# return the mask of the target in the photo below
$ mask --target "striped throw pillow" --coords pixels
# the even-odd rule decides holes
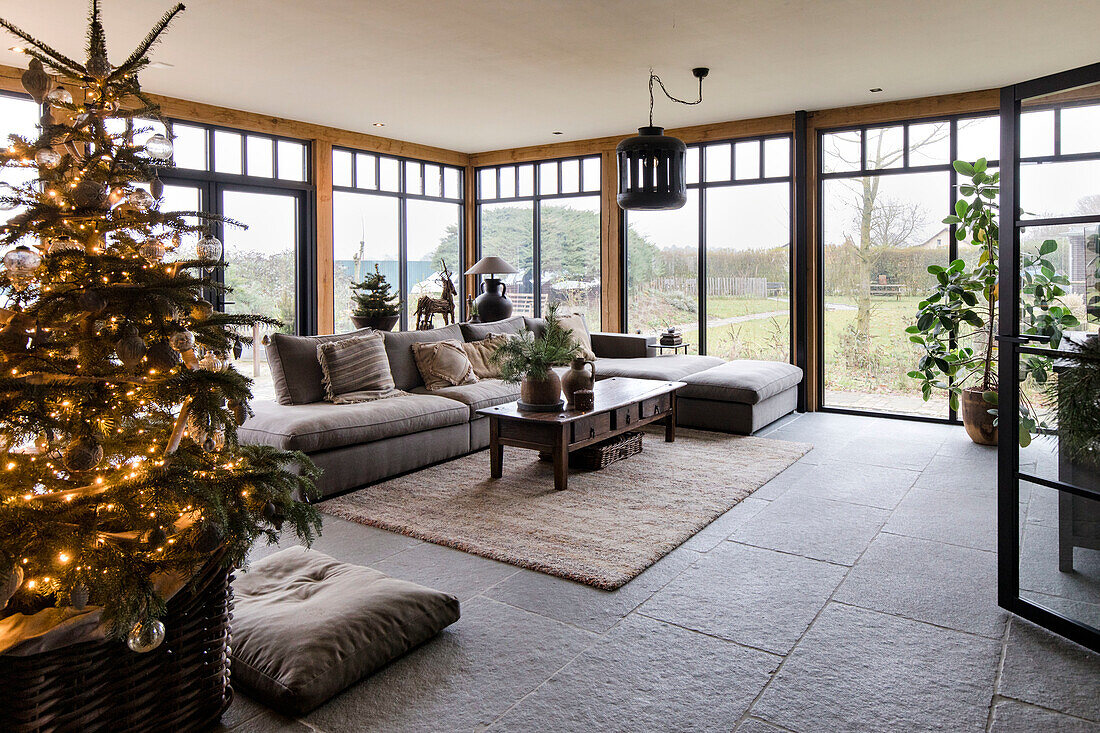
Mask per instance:
[[[370,401],[401,394],[395,387],[381,334],[376,332],[362,337],[317,344],[317,356],[321,366],[326,400],[339,404],[346,404]]]

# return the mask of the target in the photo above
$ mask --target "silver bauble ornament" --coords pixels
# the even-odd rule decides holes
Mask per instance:
[[[165,255],[166,250],[164,245],[158,240],[150,240],[142,244],[138,250],[141,257],[151,263],[156,263],[161,261]]]
[[[107,203],[107,191],[105,186],[92,180],[85,179],[80,181],[72,191],[72,197],[77,206],[85,208],[97,208],[104,207]]]
[[[219,239],[209,233],[197,242],[196,247],[196,254],[198,259],[204,261],[215,261],[221,258],[222,244]]]
[[[211,317],[214,313],[214,309],[212,304],[204,299],[200,299],[192,306],[191,313],[192,320],[205,320]]]
[[[19,204],[15,201],[10,199],[0,200],[0,211],[10,211],[16,208]]]
[[[163,623],[158,620],[151,619],[145,622],[137,624],[132,628],[127,637],[127,646],[136,653],[146,653],[154,650],[163,643],[166,631]]]
[[[71,442],[66,448],[63,454],[63,461],[66,468],[73,472],[83,472],[93,469],[102,461],[104,454],[103,446],[90,438],[80,437]]]
[[[137,189],[128,195],[127,202],[136,208],[142,210],[147,210],[155,204],[155,200],[153,195],[143,189]]]
[[[34,158],[36,163],[43,168],[52,169],[57,167],[61,161],[61,155],[51,148],[42,148],[36,152]]]
[[[66,251],[71,251],[82,250],[85,248],[81,244],[67,235],[61,235],[48,239],[46,243],[46,252],[51,255]]]
[[[146,347],[136,328],[128,327],[122,334],[115,346],[117,355],[124,366],[131,369],[139,365],[146,353]]]
[[[204,450],[208,452],[212,452],[216,450],[217,446],[215,441],[212,436],[208,435],[202,443]]]
[[[223,367],[223,362],[212,352],[207,352],[199,361],[200,368],[209,371],[221,371]]]
[[[184,330],[173,332],[169,338],[169,343],[172,349],[181,352],[186,351],[194,347],[194,336],[190,331]]]
[[[89,598],[89,591],[87,587],[83,585],[78,585],[70,591],[69,600],[70,598],[70,606],[78,610],[83,610],[87,605]]]
[[[174,151],[174,147],[172,141],[165,136],[160,134],[155,134],[146,141],[144,148],[147,155],[155,160],[162,161],[167,161],[171,159]]]
[[[41,264],[41,256],[33,250],[25,246],[19,246],[5,254],[3,258],[3,263],[8,272],[16,278],[26,278],[33,274]]]
[[[58,86],[47,95],[47,99],[54,105],[71,105],[73,102],[72,94],[63,86]]]
[[[22,86],[37,104],[41,105],[46,98],[47,91],[49,87],[49,79],[40,60],[36,58],[32,58],[29,63],[28,70],[23,73],[21,77]]]

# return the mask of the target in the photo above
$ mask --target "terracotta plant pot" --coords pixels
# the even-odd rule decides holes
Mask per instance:
[[[998,430],[994,423],[996,416],[987,412],[994,406],[984,400],[982,389],[966,389],[961,394],[961,414],[964,426],[970,438],[976,443],[982,445],[998,445]]]
[[[351,320],[357,329],[370,328],[381,331],[391,331],[400,319],[400,315],[384,316],[375,316],[365,317],[352,315]]]
[[[555,372],[551,369],[545,379],[534,379],[528,375],[523,378],[520,385],[520,401],[529,405],[548,406],[561,404],[561,380]]]

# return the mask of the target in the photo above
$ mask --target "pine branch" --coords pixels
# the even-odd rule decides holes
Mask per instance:
[[[181,2],[165,13],[149,32],[143,40],[119,67],[115,71],[112,75],[112,79],[119,77],[136,70],[136,65],[141,62],[154,45],[159,42],[160,37],[174,18],[186,8]]]
[[[78,77],[83,76],[85,72],[82,64],[70,58],[9,22],[0,17],[0,25],[10,32],[33,46],[54,61],[56,65],[69,67],[70,71],[65,73],[71,73]],[[45,63],[45,59],[39,58]],[[29,53],[29,49],[24,51]]]
[[[87,34],[88,41],[87,46],[87,54],[89,59],[98,56],[107,57],[105,33],[100,18],[100,13],[98,0],[92,0],[89,16],[89,28]]]

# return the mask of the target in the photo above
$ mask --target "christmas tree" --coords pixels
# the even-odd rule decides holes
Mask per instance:
[[[358,292],[353,293],[354,305],[353,315],[364,318],[391,317],[399,314],[399,301],[397,296],[391,292],[391,287],[386,279],[380,272],[379,265],[375,263],[375,273],[369,276],[362,282],[350,286]]]
[[[238,444],[236,429],[249,413],[250,381],[231,364],[253,323],[275,323],[274,319],[218,313],[203,296],[221,288],[212,275],[221,247],[209,228],[218,220],[201,212],[160,212],[158,167],[171,161],[172,143],[140,120],[161,119],[158,108],[139,88],[137,73],[149,64],[148,52],[184,6],[168,11],[135,50],[117,67],[109,63],[97,2],[92,1],[86,63],[76,61],[1,19],[0,24],[23,40],[31,60],[22,84],[43,110],[37,140],[13,136],[0,158],[4,180],[33,180],[3,187],[0,207],[16,213],[0,231],[0,244],[7,248],[0,277],[0,363],[0,450],[4,450],[0,507],[0,616],[58,606],[99,605],[110,634],[129,637],[133,649],[144,650],[158,644],[165,604],[153,581],[168,574],[190,575],[207,562],[242,563],[251,544],[262,535],[274,540],[285,519],[308,544],[320,523],[315,509],[292,498],[311,496],[316,468],[301,454]],[[195,258],[183,259],[180,240],[201,235]]]

